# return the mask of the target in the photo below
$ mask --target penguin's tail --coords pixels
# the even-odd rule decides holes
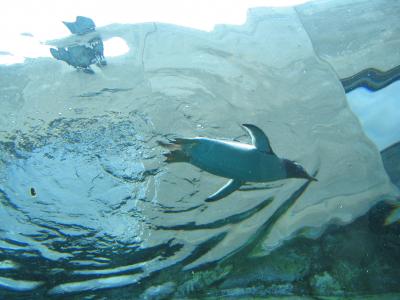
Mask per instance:
[[[159,145],[171,151],[167,153],[162,153],[165,157],[165,162],[169,163],[182,162],[188,162],[190,161],[190,157],[187,152],[186,150],[188,145],[190,146],[193,142],[192,140],[180,138],[176,138],[176,139],[170,141],[170,143],[166,143],[161,141],[157,141],[158,145]]]

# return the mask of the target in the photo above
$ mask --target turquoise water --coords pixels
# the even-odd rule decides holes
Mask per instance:
[[[316,1],[294,7],[251,9],[244,25],[219,25],[209,32],[163,23],[116,24],[94,27],[95,17],[73,23],[70,36],[46,42],[48,57],[28,59],[21,63],[0,66],[1,111],[0,152],[0,299],[276,299],[397,299],[399,295],[400,250],[399,199],[399,155],[398,116],[395,99],[398,92],[397,21],[400,5],[383,1],[352,3],[345,1]],[[130,50],[117,56],[107,54],[107,39],[121,39]],[[217,197],[209,198],[232,179],[235,183]],[[198,147],[198,137],[210,139],[209,147]],[[259,130],[249,131],[243,130],[242,124],[254,124]],[[215,139],[223,142],[225,151],[212,144]],[[300,165],[315,181],[311,180],[297,169]],[[298,162],[288,164],[281,159]]]

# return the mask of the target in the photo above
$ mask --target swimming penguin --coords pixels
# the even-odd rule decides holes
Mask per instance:
[[[247,182],[268,182],[282,179],[293,178],[302,178],[314,181],[318,180],[309,175],[301,165],[291,160],[280,158],[274,153],[270,145],[268,138],[262,130],[254,125],[248,124],[242,124],[251,137],[252,141],[251,145],[238,142],[213,139],[201,137],[189,138],[176,138],[169,143],[159,142],[160,145],[170,150],[170,152],[164,154],[167,163],[183,162],[187,162],[199,168],[215,175],[231,179],[226,185],[206,199],[207,202],[219,200],[234,192]]]

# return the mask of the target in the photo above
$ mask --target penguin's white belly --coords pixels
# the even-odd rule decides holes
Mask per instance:
[[[194,138],[195,143],[188,152],[190,159],[190,163],[210,173],[223,177],[235,179],[245,182],[264,182],[282,179],[286,177],[286,172],[282,166],[281,160],[275,155],[259,151],[254,146],[241,143],[204,138]]]

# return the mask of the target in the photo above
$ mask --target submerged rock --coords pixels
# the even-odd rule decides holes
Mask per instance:
[[[313,294],[318,295],[327,296],[338,295],[342,295],[341,287],[338,281],[331,276],[328,272],[325,272],[321,274],[317,274],[312,277],[310,283],[312,291]]]
[[[191,278],[187,280],[177,288],[177,296],[180,297],[189,295],[193,294],[197,292],[203,292],[207,290],[211,286],[215,283],[224,279],[229,275],[232,270],[232,266],[226,266],[222,267],[217,267],[213,270],[201,271],[196,271],[198,272],[193,271],[190,276]]]
[[[262,297],[263,300],[265,296],[268,299],[275,299],[273,296],[280,297],[276,299],[291,299],[284,296],[293,295],[293,285],[289,283],[284,284],[274,284],[268,287],[263,287],[262,285],[251,287],[243,288],[239,288],[221,289],[209,291],[206,293],[208,297],[201,298],[203,299],[258,299],[258,297]]]
[[[153,286],[149,288],[140,296],[140,300],[159,300],[170,299],[170,298],[173,294],[174,293],[176,288],[176,284],[173,282],[167,282],[165,283],[157,286]]]
[[[357,293],[378,293],[391,291],[395,292],[399,291],[400,277],[400,263],[397,258],[400,256],[400,224],[385,225],[385,219],[390,212],[390,205],[384,202],[382,202],[373,207],[366,216],[360,218],[350,225],[327,232],[321,239],[322,250],[327,261],[326,268],[330,268],[329,275],[340,284],[340,290],[344,293],[352,294]]]
[[[320,254],[318,253],[319,249],[315,245],[300,242],[282,247],[278,250],[273,252],[268,256],[264,258],[253,259],[234,268],[232,274],[221,284],[220,288],[248,287],[262,285],[263,288],[271,289],[271,295],[274,286],[277,287],[281,284],[291,284],[295,282],[305,280],[319,265]],[[289,292],[290,289],[283,288],[281,293],[285,295],[284,291]],[[291,285],[291,290],[299,290],[300,286],[295,288]]]

